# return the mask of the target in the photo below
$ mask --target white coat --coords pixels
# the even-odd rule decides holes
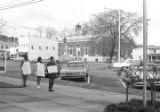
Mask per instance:
[[[22,71],[23,75],[31,75],[31,66],[29,61],[24,61],[22,67]]]
[[[44,64],[43,64],[39,62],[38,62],[36,66],[36,71],[35,75],[38,76],[46,77],[45,76],[45,69]]]

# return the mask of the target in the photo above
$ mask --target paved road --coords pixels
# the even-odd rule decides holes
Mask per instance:
[[[0,112],[103,112],[104,107],[108,104],[111,103],[115,103],[126,100],[125,99],[125,95],[123,94],[106,91],[101,91],[90,89],[86,89],[77,87],[65,86],[56,84],[55,87],[55,92],[51,93],[47,91],[48,85],[47,83],[43,82],[40,89],[38,89],[34,86],[36,85],[34,81],[29,81],[28,83],[28,87],[26,88],[20,88],[19,84],[21,83],[21,80],[16,78],[11,78],[4,76],[0,76],[0,84],[3,83],[3,86],[4,84],[6,88],[0,88]],[[130,95],[130,98],[139,98],[138,96]]]
[[[100,64],[96,65],[98,64],[95,64],[95,67],[92,63],[91,68],[93,69],[89,70],[89,74],[91,77],[91,83],[95,84],[99,86],[108,87],[108,86],[111,87],[119,87],[123,88],[123,87],[119,80],[118,76],[117,76],[115,71],[108,69],[102,69],[104,68],[104,64],[103,66],[100,62]],[[16,76],[16,77],[20,77],[20,63],[11,61],[9,61],[7,65],[7,72],[9,76],[13,76],[14,77],[12,74],[13,72]],[[33,64],[32,64],[33,68],[32,66],[33,69],[35,65]]]
[[[103,90],[107,90],[115,92],[125,93],[125,89],[119,79],[119,78],[114,70],[108,69],[107,68],[107,64],[99,63],[95,63],[95,66],[92,62],[91,68],[92,68],[89,73],[91,76],[91,83],[89,84],[87,84],[81,81],[76,80],[76,81],[61,80],[57,80],[56,83],[59,84],[65,85],[76,86],[84,88],[89,88]],[[7,76],[19,78],[21,78],[20,69],[20,63],[12,61],[9,61],[7,64]],[[129,88],[129,93],[133,94],[137,94],[141,95],[143,94],[142,90],[130,89]],[[37,79],[33,76],[28,78],[31,80],[35,80]],[[44,82],[45,82],[49,81],[46,79],[41,80]],[[36,65],[32,64],[33,68]]]

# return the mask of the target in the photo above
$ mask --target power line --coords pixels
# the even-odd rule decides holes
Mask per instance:
[[[18,7],[28,5],[39,2],[43,1],[42,0],[34,1],[36,0],[32,0],[27,2],[22,3],[9,5],[5,7],[0,7],[0,10],[4,10]]]
[[[13,4],[18,2],[23,0],[14,0],[16,1],[9,2],[1,5],[0,7],[4,7],[8,5],[13,5]]]
[[[5,7],[0,7],[0,10],[4,10],[14,8],[23,6],[28,5],[35,3],[37,3],[42,1],[44,0],[32,0],[30,1],[29,1],[21,3],[9,5]]]

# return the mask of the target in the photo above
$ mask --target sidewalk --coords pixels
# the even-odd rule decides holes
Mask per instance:
[[[41,82],[41,88],[39,89],[36,88],[36,82],[30,81],[28,81],[28,87],[26,88],[20,88],[21,82],[21,80],[16,78],[12,78],[5,76],[0,76],[0,82],[3,83],[9,84],[11,86],[4,88],[0,88],[0,112],[103,112],[104,107],[108,104],[123,101],[125,100],[125,94],[116,93],[107,91],[103,91],[88,89],[76,87],[59,85],[57,84],[54,86],[55,92],[48,92],[48,83],[43,82],[42,84]],[[138,98],[138,96],[130,95],[130,98]]]

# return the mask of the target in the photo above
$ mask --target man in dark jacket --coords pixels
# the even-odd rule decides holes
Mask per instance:
[[[57,74],[57,72],[49,73],[48,69],[47,69],[49,81],[49,91],[52,92],[54,91],[53,88],[55,78]],[[56,63],[54,59],[54,57],[50,57],[50,61],[47,65],[47,68],[52,66],[56,66],[57,68]]]

